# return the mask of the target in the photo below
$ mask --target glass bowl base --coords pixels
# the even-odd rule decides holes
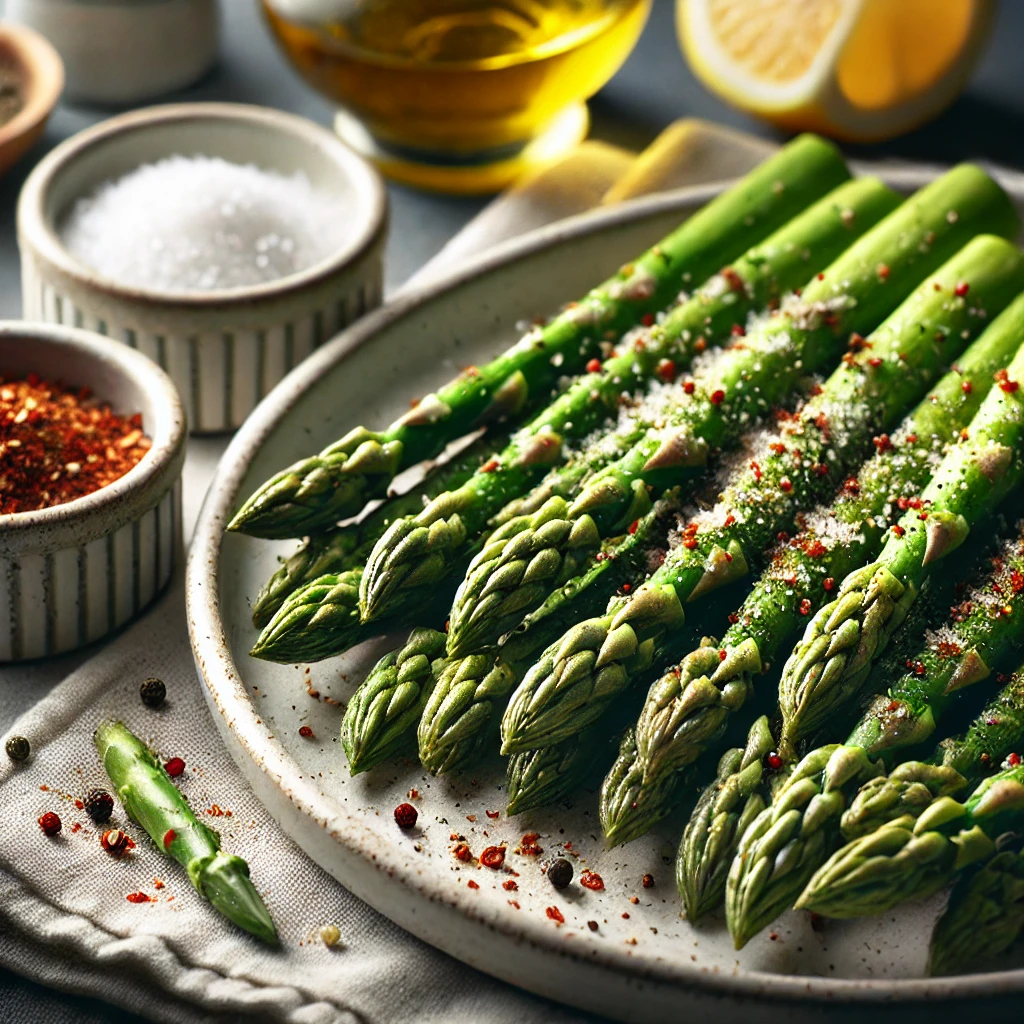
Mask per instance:
[[[589,127],[589,115],[585,102],[568,106],[541,134],[520,145],[467,154],[398,148],[375,139],[358,119],[343,110],[337,111],[334,121],[335,132],[354,150],[372,162],[388,178],[399,183],[431,191],[465,195],[494,193],[503,189],[528,172],[568,154],[586,137]]]

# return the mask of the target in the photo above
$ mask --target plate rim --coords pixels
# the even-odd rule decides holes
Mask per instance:
[[[448,907],[474,926],[472,935],[487,935],[487,944],[455,938],[448,942],[425,936],[422,916],[381,909],[358,885],[349,890],[411,934],[485,973],[507,981],[491,944],[497,935],[521,949],[525,945],[544,955],[564,957],[582,969],[596,968],[613,972],[622,983],[634,987],[641,979],[683,993],[768,999],[776,1003],[827,1004],[928,1003],[956,998],[989,997],[1024,991],[1024,968],[946,977],[909,979],[833,978],[744,969],[717,973],[679,963],[640,963],[626,952],[610,948],[577,955],[528,918],[519,927],[504,927],[504,919],[474,908],[464,894],[426,884],[396,847],[385,847],[357,820],[340,817],[338,826],[328,828],[337,812],[275,737],[268,738],[232,657],[219,608],[218,568],[224,528],[249,465],[271,432],[321,374],[372,341],[378,331],[472,279],[491,274],[559,242],[601,233],[617,226],[671,212],[691,213],[732,183],[717,181],[642,198],[568,218],[499,244],[455,269],[417,286],[400,289],[388,302],[336,336],[296,367],[260,403],[237,432],[222,457],[201,506],[186,565],[186,615],[197,671],[213,716],[231,754],[271,816],[291,836],[295,833],[258,791],[268,785],[297,812],[325,830],[346,856],[356,856],[432,905]],[[930,167],[875,167],[851,160],[854,173],[875,172],[895,188],[914,189],[932,180],[941,169]],[[579,1006],[588,1004],[567,999],[570,990],[525,984],[521,974],[512,983],[561,1002]],[[1024,176],[996,174],[1020,207],[1024,207]],[[372,858],[358,848],[365,838],[375,846]],[[306,849],[308,855],[348,888],[331,868]]]

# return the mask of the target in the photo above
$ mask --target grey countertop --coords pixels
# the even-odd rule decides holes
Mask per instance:
[[[991,43],[966,92],[946,113],[926,127],[885,145],[853,148],[850,155],[875,158],[887,156],[949,163],[965,159],[984,159],[1024,169],[1024,74],[1020,65],[1024,43],[1024,2],[1003,0]],[[726,106],[699,86],[680,57],[674,29],[672,0],[655,0],[652,15],[636,50],[615,78],[591,103],[594,136],[639,150],[670,122],[682,116],[704,117],[768,136],[772,131]],[[332,112],[330,105],[306,88],[280,57],[262,26],[255,0],[221,0],[224,13],[224,44],[220,66],[199,85],[169,99],[234,101],[275,106],[329,125]],[[386,286],[392,290],[441,248],[485,204],[483,199],[436,196],[390,185],[391,219],[386,264]],[[0,319],[20,316],[20,285],[14,223],[17,195],[26,174],[45,151],[74,133],[108,116],[113,111],[63,105],[57,110],[36,150],[0,182]],[[51,991],[0,969],[0,1024],[14,1024],[117,1021],[132,1024],[139,1019],[98,1002]],[[18,671],[16,686],[5,685],[0,697],[0,734],[82,657],[72,655],[39,671]]]

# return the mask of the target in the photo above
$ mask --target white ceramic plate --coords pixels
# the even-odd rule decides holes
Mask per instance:
[[[350,778],[339,742],[340,707],[388,643],[379,642],[311,667],[270,665],[246,655],[257,634],[250,620],[250,600],[275,567],[277,555],[294,547],[223,534],[223,526],[241,500],[274,471],[359,425],[385,426],[416,397],[435,389],[465,364],[483,362],[517,338],[516,322],[557,309],[663,235],[719,190],[714,186],[687,190],[576,218],[511,243],[441,283],[400,298],[355,325],[303,363],[265,399],[232,441],[203,507],[188,567],[189,620],[195,656],[215,719],[229,748],[265,805],[302,848],[349,889],[409,931],[476,967],[549,997],[627,1021],[660,1021],[686,1013],[740,1013],[747,1024],[786,1015],[798,1021],[845,1013],[935,1013],[937,1000],[1024,992],[1024,970],[1014,964],[997,974],[942,980],[923,979],[927,941],[940,900],[871,921],[829,925],[815,932],[807,915],[788,913],[737,954],[721,921],[696,929],[680,918],[671,861],[682,823],[677,820],[625,848],[603,851],[596,815],[596,794],[584,792],[572,807],[510,819],[487,816],[504,806],[503,773],[498,761],[465,780],[432,779],[411,761]],[[599,894],[574,886],[556,893],[535,858],[514,853],[526,831],[538,831],[545,858],[572,849],[578,876],[584,865],[600,873],[607,887]],[[458,862],[452,834],[463,836],[475,855],[488,845],[508,844],[506,863],[518,876]],[[419,829],[404,834],[395,826],[391,810],[418,789]],[[886,175],[907,190],[931,179],[930,171]],[[556,906],[565,919],[559,926],[546,912]],[[643,874],[653,874],[655,887],[641,888]],[[312,727],[314,739],[299,737],[303,724]]]

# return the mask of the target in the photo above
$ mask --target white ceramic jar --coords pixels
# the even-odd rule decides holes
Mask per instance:
[[[0,321],[0,378],[23,379],[34,371],[49,380],[87,388],[121,415],[141,414],[143,429],[153,442],[149,450],[129,472],[109,485],[73,501],[43,509],[0,516],[0,662],[51,656],[93,642],[130,621],[154,600],[169,581],[181,550],[181,475],[185,453],[185,419],[179,396],[167,375],[143,356],[96,334],[63,326]]]
[[[67,100],[114,105],[134,104],[157,98],[189,85],[210,70],[217,58],[220,36],[218,0],[4,0],[4,15],[8,20],[29,25],[50,40],[65,62]]]

